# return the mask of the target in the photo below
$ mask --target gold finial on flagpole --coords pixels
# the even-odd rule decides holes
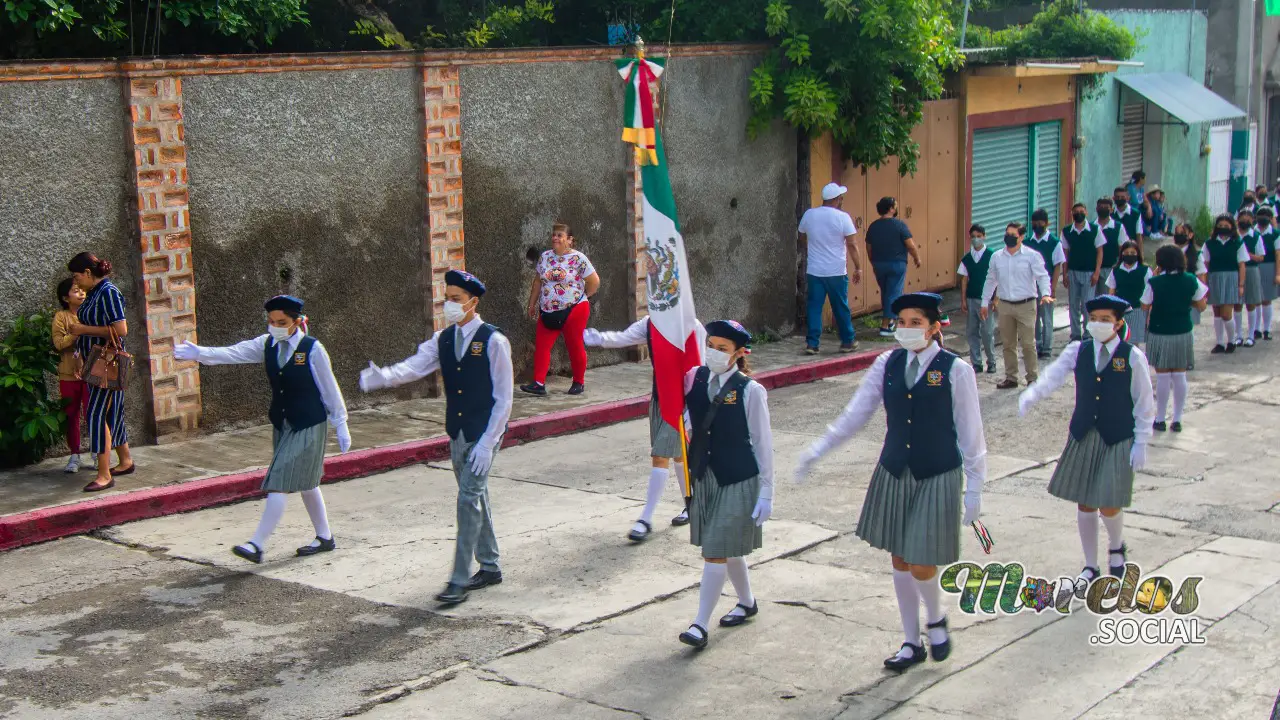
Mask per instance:
[[[644,57],[645,45],[643,39],[638,34],[634,44],[636,51],[636,55],[637,59],[643,59]]]

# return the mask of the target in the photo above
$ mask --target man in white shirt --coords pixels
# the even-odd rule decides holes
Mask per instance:
[[[1028,386],[1038,378],[1038,368],[1034,332],[1037,309],[1040,304],[1052,303],[1050,280],[1043,258],[1039,252],[1022,247],[1023,227],[1016,223],[1009,223],[1004,237],[1005,249],[992,255],[983,292],[980,316],[985,321],[993,297],[999,297],[1000,307],[998,326],[1003,346],[1005,379],[996,386],[999,390],[1017,388],[1017,347],[1021,346]]]
[[[853,267],[853,283],[859,283],[861,276],[861,264],[854,238],[857,232],[851,217],[841,209],[843,198],[848,188],[830,182],[822,190],[823,205],[805,211],[798,228],[799,244],[806,253],[807,319],[806,354],[816,355],[819,349],[824,301],[829,300],[841,341],[840,352],[849,353],[855,349],[854,329],[848,302],[848,290],[849,278],[847,264],[851,259]]]

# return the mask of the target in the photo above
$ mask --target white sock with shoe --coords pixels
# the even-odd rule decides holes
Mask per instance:
[[[935,574],[932,578],[925,580],[916,580],[917,586],[925,607],[926,613],[925,617],[928,624],[939,623],[944,617],[941,600],[941,589],[938,576]],[[948,631],[940,627],[928,629],[929,645],[936,645],[946,641],[948,637]]]
[[[1112,516],[1102,516],[1102,521],[1106,528],[1109,540],[1109,551],[1119,550],[1123,544],[1123,510]],[[1111,558],[1116,556],[1111,556],[1109,559],[1109,567],[1111,567]]]
[[[287,504],[287,499],[284,493],[270,492],[267,496],[262,516],[258,527],[251,541],[260,551],[265,551],[267,542],[271,535],[282,518]],[[252,547],[242,546],[246,549],[252,551]]]
[[[1170,373],[1172,385],[1173,405],[1173,422],[1181,422],[1183,412],[1189,389],[1187,372],[1182,372]]]
[[[749,575],[749,569],[744,557],[728,558],[726,564],[728,578],[733,586],[738,597],[738,604],[749,608],[754,607],[756,602],[751,587]],[[746,612],[741,607],[735,606],[730,615],[744,616]]]
[[[1156,397],[1157,403],[1156,422],[1164,422],[1166,418],[1171,384],[1169,374],[1165,373],[1156,373]]]
[[[709,627],[710,618],[721,595],[725,583],[727,572],[727,567],[725,563],[714,563],[704,561],[704,566],[700,589],[698,614],[694,621],[695,624],[703,628]],[[691,627],[688,632],[697,634],[701,631]]]
[[[919,613],[921,601],[918,586],[909,571],[893,569],[893,582],[904,633],[904,641],[917,646],[921,645],[920,636],[920,624]],[[899,652],[900,657],[907,657],[910,653],[904,649]]]
[[[1224,335],[1225,325],[1225,321],[1223,318],[1214,316],[1214,328],[1216,343],[1218,345],[1225,345]]]
[[[316,537],[310,544],[311,547],[320,547],[320,539],[331,540],[333,536],[328,524],[327,513],[321,490],[317,487],[300,493],[304,504],[315,529]]]
[[[1098,568],[1098,547],[1097,543],[1098,537],[1098,514],[1097,510],[1086,512],[1078,509],[1077,524],[1085,560],[1086,567]]]

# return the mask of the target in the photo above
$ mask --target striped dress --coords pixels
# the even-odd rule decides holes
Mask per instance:
[[[91,453],[98,455],[128,443],[124,409],[124,392],[103,389],[90,385],[86,420],[90,436]],[[79,324],[96,327],[106,327],[125,320],[126,305],[122,293],[109,279],[104,278],[87,293],[85,300],[78,311]],[[107,338],[85,335],[80,335],[77,340],[77,349],[86,359],[92,347],[107,343]]]

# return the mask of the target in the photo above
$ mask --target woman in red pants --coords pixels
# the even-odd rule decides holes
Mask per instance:
[[[543,253],[536,266],[537,277],[532,285],[528,306],[529,318],[537,320],[534,377],[533,382],[520,387],[523,392],[540,396],[546,395],[545,381],[550,367],[551,351],[557,339],[563,334],[572,367],[573,382],[567,394],[576,395],[583,393],[587,356],[583,336],[590,317],[589,299],[599,290],[600,278],[586,255],[573,249],[573,238],[567,225],[557,222],[552,229],[552,249]]]

